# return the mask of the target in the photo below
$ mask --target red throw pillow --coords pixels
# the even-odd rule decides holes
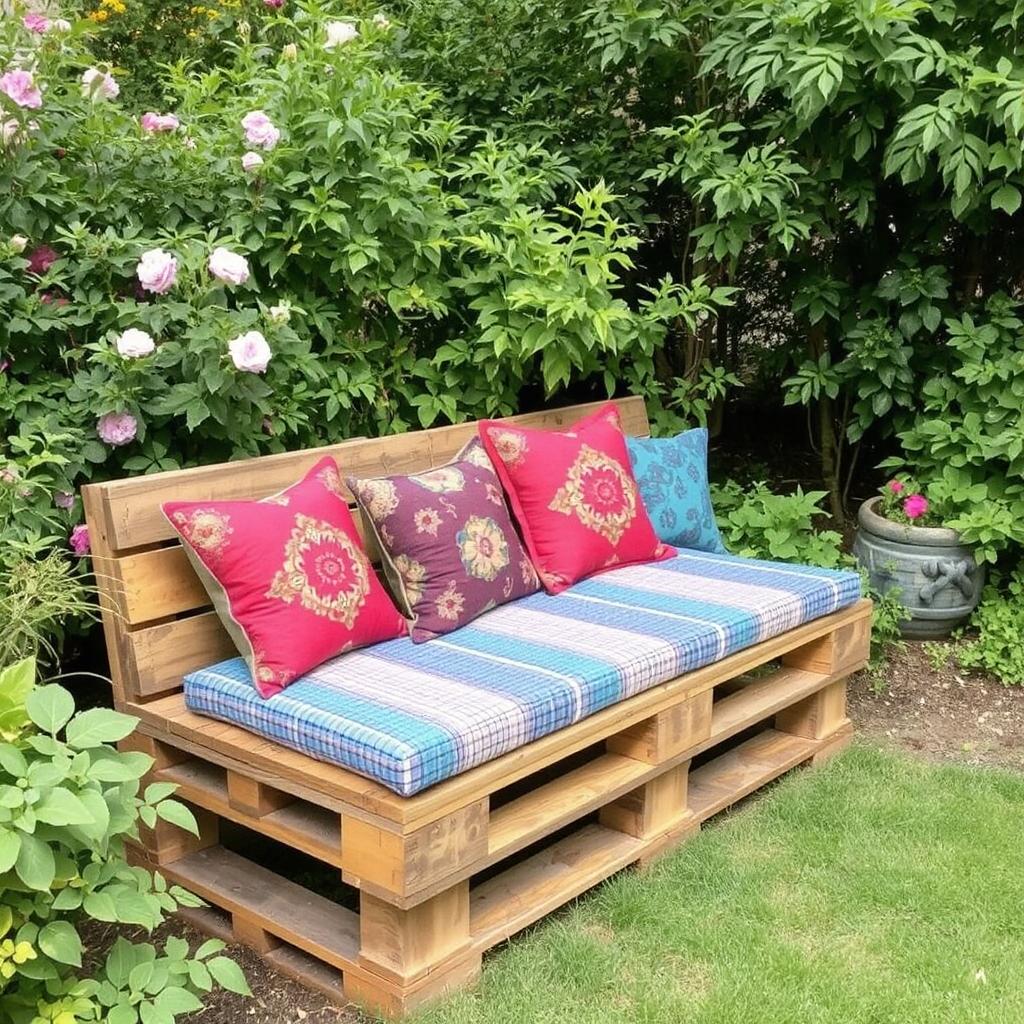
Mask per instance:
[[[342,491],[341,479],[332,457],[324,457],[298,484],[262,501],[168,502],[161,508],[182,539],[183,546],[212,599],[217,612],[250,669],[256,689],[265,697],[271,696],[314,667],[341,652],[406,634],[407,626],[378,579],[366,555]]]
[[[590,574],[626,565],[669,558],[676,552],[659,541],[640,498],[618,412],[614,403],[609,403],[565,432],[531,429],[497,421],[482,421],[479,426],[481,437],[507,493],[532,561],[547,591],[557,593]]]

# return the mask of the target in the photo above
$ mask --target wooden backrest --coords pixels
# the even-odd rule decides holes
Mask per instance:
[[[328,454],[336,458],[343,475],[367,476],[419,472],[449,461],[477,431],[476,422],[372,439],[358,439],[331,446],[90,485],[82,489],[117,706],[148,701],[180,689],[184,674],[235,654],[235,648],[211,607],[211,603],[160,508],[168,500],[200,501],[261,498],[280,491],[299,479],[317,460]],[[598,403],[554,409],[512,417],[508,421],[541,428],[567,427],[598,407]],[[618,400],[624,430],[632,436],[647,436],[649,423],[642,397]]]

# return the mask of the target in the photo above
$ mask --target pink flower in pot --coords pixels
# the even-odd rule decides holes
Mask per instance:
[[[888,483],[887,488],[892,495],[900,495],[905,490],[905,486],[901,481],[894,479]]]
[[[926,515],[929,509],[929,504],[926,498],[922,495],[918,494],[914,494],[905,499],[903,503],[903,510],[906,516],[912,521],[916,520]]]

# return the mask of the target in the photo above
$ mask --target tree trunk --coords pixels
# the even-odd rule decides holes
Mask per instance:
[[[830,511],[837,529],[842,530],[845,524],[845,512],[842,495],[842,484],[840,478],[840,447],[843,441],[837,434],[834,401],[823,392],[818,401],[818,413],[820,440],[820,461],[823,482],[828,492]],[[828,340],[822,322],[810,327],[809,341],[812,357],[817,360],[828,351]]]

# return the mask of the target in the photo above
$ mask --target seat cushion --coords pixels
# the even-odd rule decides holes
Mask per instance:
[[[231,722],[296,750],[366,775],[401,795],[410,795],[571,724],[645,690],[853,603],[861,594],[858,574],[685,550],[669,560],[627,567],[585,580],[556,596],[538,593],[492,610],[462,629],[422,645],[403,638],[345,654],[323,664],[268,700],[261,699],[251,686],[245,664],[237,658],[191,674],[184,682],[185,699],[190,710]]]

